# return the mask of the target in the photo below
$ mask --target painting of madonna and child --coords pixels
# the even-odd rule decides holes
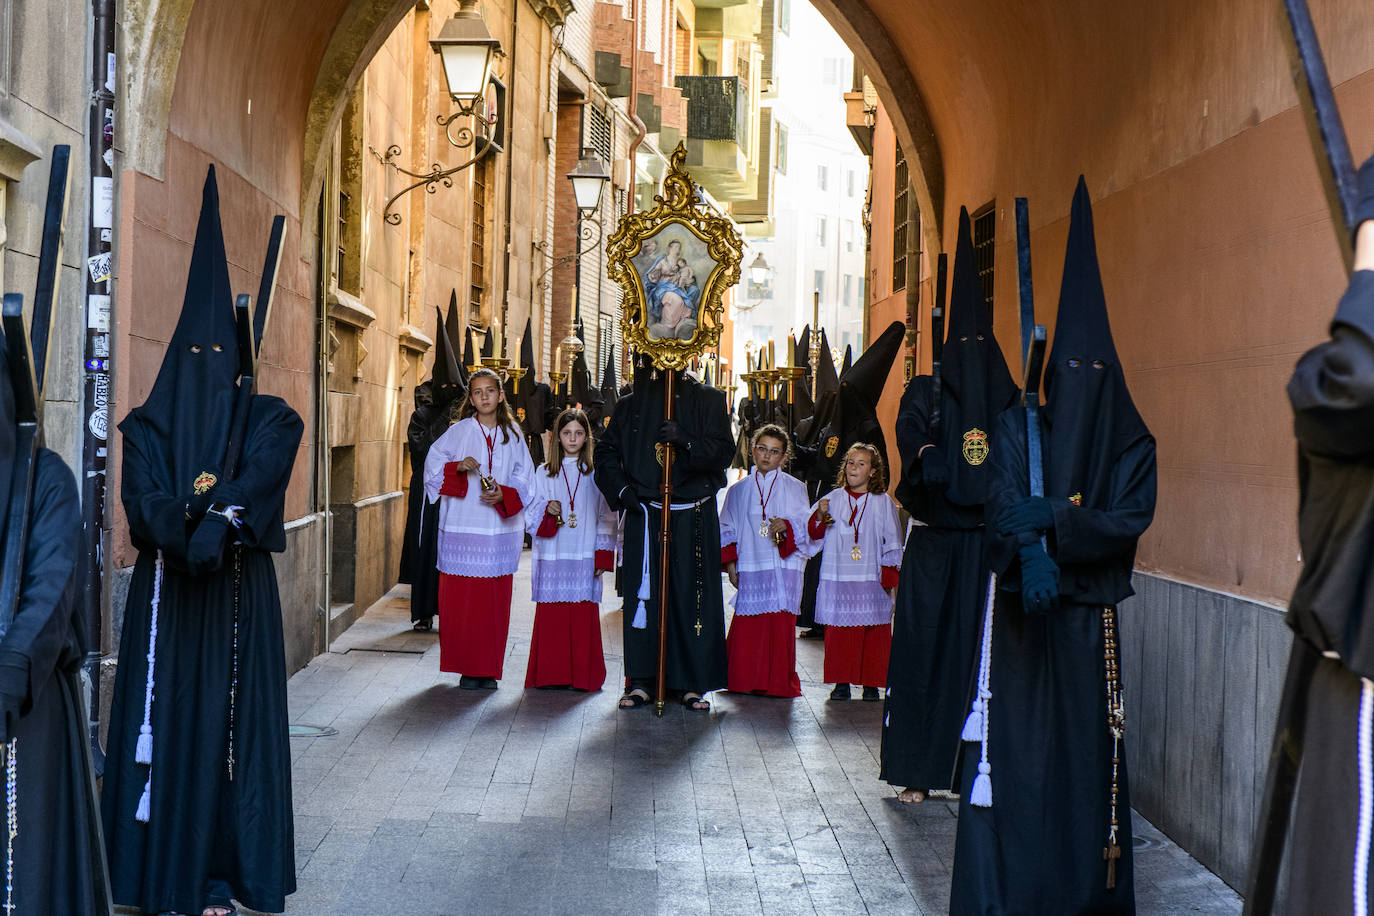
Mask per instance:
[[[632,259],[644,291],[646,331],[649,340],[666,339],[691,340],[696,332],[703,288],[717,264],[708,252],[707,245],[693,233],[679,224],[668,223],[651,237],[642,242],[640,252]]]

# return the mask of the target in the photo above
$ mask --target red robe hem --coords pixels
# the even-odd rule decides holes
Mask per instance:
[[[441,574],[438,596],[440,671],[481,678],[501,678],[509,630],[513,575],[485,578]]]
[[[789,612],[781,611],[758,615],[736,615],[732,618],[726,642],[727,662],[727,689],[733,692],[748,693],[760,691],[770,696],[796,697],[801,695],[800,681],[796,671],[796,616]]]
[[[525,687],[556,686],[569,686],[580,690],[595,691],[601,688],[607,676],[601,640],[599,608],[595,601],[577,602],[537,602],[525,683]]]
[[[826,626],[823,671],[823,678],[826,683],[848,683],[881,688],[886,687],[892,637],[892,631],[890,623],[864,626]]]

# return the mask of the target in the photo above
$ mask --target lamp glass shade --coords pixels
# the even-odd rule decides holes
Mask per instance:
[[[574,168],[567,176],[573,187],[575,201],[579,212],[585,215],[595,211],[599,205],[603,188],[610,178],[600,158],[592,148],[583,148],[580,159]]]
[[[452,97],[469,102],[484,94],[490,75],[493,56],[493,44],[442,43],[438,48],[443,64],[449,92]]]

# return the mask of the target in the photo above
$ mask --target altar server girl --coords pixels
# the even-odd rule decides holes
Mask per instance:
[[[531,501],[526,510],[526,529],[533,538],[532,595],[536,608],[525,687],[568,687],[589,691],[600,690],[606,675],[601,639],[599,605],[602,592],[601,574],[614,567],[616,517],[594,483],[592,472],[593,441],[590,420],[581,409],[567,409],[560,414],[553,426],[557,444],[546,463],[534,476]]]
[[[502,673],[509,627],[513,572],[517,569],[523,544],[524,508],[531,495],[533,465],[520,428],[506,401],[500,377],[490,369],[479,369],[470,375],[468,392],[458,411],[458,420],[433,443],[425,463],[425,489],[429,502],[439,502],[438,570],[441,574],[438,602],[440,629],[440,671],[460,673],[459,686],[465,689],[495,688]]]
[[[903,540],[895,503],[885,494],[887,483],[883,459],[874,446],[858,442],[848,449],[835,488],[818,501],[807,526],[810,537],[823,542],[820,578],[816,604],[816,622],[826,625],[823,673],[824,682],[836,684],[829,697],[835,700],[849,700],[852,682],[863,686],[863,700],[877,701],[886,681],[891,642],[893,598],[902,556]]]
[[[804,534],[809,511],[805,484],[781,469],[790,449],[787,434],[781,427],[771,424],[761,427],[753,436],[751,449],[754,465],[748,476],[732,485],[726,494],[721,515],[722,567],[738,591],[732,601],[734,613],[727,639],[727,683],[729,691],[758,693],[782,697],[800,696],[800,682],[795,670],[796,616],[799,610],[805,564],[813,542]]]

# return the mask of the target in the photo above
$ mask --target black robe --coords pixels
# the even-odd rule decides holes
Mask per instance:
[[[429,503],[425,498],[423,477],[425,460],[434,441],[448,428],[450,403],[441,405],[427,404],[415,408],[407,432],[408,449],[411,469],[405,536],[402,557],[403,581],[411,584],[410,616],[413,622],[429,621],[437,615],[437,598],[439,579],[437,558],[438,505]]]
[[[913,377],[902,397],[895,432],[905,468],[901,492],[912,497],[904,507],[922,524],[912,527],[907,540],[895,603],[892,646],[880,758],[880,777],[892,785],[922,789],[957,789],[956,773],[963,724],[968,712],[982,624],[987,572],[982,558],[983,506],[951,503],[945,491],[920,485],[919,450],[930,443],[930,404],[933,392],[931,376]],[[946,422],[957,406],[947,390],[943,397]],[[946,455],[951,462],[963,460],[962,454]]]
[[[291,776],[281,607],[271,553],[284,550],[283,509],[285,492],[303,430],[300,416],[278,397],[256,396],[253,403],[238,476],[215,489],[218,500],[245,508],[236,536],[243,546],[229,548],[222,568],[194,575],[185,571],[188,562],[199,565],[181,491],[166,475],[162,441],[149,435],[136,410],[119,426],[124,435],[122,496],[138,556],[126,606],[112,707],[102,805],[115,901],[151,912],[200,913],[209,894],[236,899],[255,910],[281,912],[295,887]],[[151,768],[135,762],[135,747],[143,716],[155,564],[159,548],[164,556],[152,710],[151,818],[144,824],[134,817]],[[227,779],[229,699],[233,658],[235,552],[240,566],[238,678],[233,781]],[[209,515],[199,526],[224,523]]]
[[[720,528],[715,495],[725,484],[725,471],[735,450],[723,391],[704,387],[680,373],[676,386],[674,417],[691,440],[691,449],[674,448],[672,504],[695,503],[693,508],[672,513],[670,593],[666,689],[701,693],[726,686],[724,608],[720,580]],[[612,509],[625,512],[621,575],[626,676],[637,683],[656,678],[659,606],[661,510],[650,503],[661,501],[661,466],[656,459],[656,440],[666,405],[662,380],[637,382],[634,394],[617,402],[611,421],[595,445],[595,480]],[[644,557],[646,520],[651,592],[645,607],[646,627],[633,628]]]
[[[1124,744],[1120,747],[1116,888],[1108,892],[1103,854],[1108,830],[1113,741],[1107,726],[1102,610],[1132,594],[1129,581],[1137,539],[1152,520],[1156,494],[1155,441],[1147,435],[1130,445],[1112,465],[1103,509],[1056,504],[1054,526],[1048,536],[1049,554],[1060,565],[1060,608],[1043,615],[1028,615],[1022,608],[1016,538],[1004,538],[988,530],[988,562],[999,577],[992,643],[988,748],[993,806],[976,808],[969,801],[979,762],[980,744],[966,743],[950,909],[951,914],[1014,914],[1134,913],[1130,806]],[[1024,411],[1015,407],[1001,414],[994,436],[994,478],[985,513],[994,519],[1002,507],[1028,495]],[[1045,436],[1045,467],[1055,463]]]
[[[1288,387],[1299,447],[1299,529],[1303,566],[1289,609],[1288,621],[1297,633],[1293,653],[1317,650],[1328,655],[1320,660],[1308,693],[1303,755],[1288,851],[1291,862],[1288,900],[1301,901],[1304,913],[1350,912],[1361,800],[1358,759],[1363,678],[1374,678],[1374,589],[1368,575],[1374,553],[1374,346],[1374,271],[1355,272],[1331,328],[1331,339],[1310,350],[1300,359]],[[1364,701],[1374,702],[1373,686]]]
[[[23,698],[22,716],[11,732],[16,744],[18,834],[15,840],[13,897],[17,914],[109,914],[111,904],[79,675],[85,652],[82,615],[74,596],[81,527],[78,493],[71,472],[56,454],[42,449],[38,457],[32,518],[24,565],[24,581],[16,616],[0,647],[0,681],[6,693]]]

